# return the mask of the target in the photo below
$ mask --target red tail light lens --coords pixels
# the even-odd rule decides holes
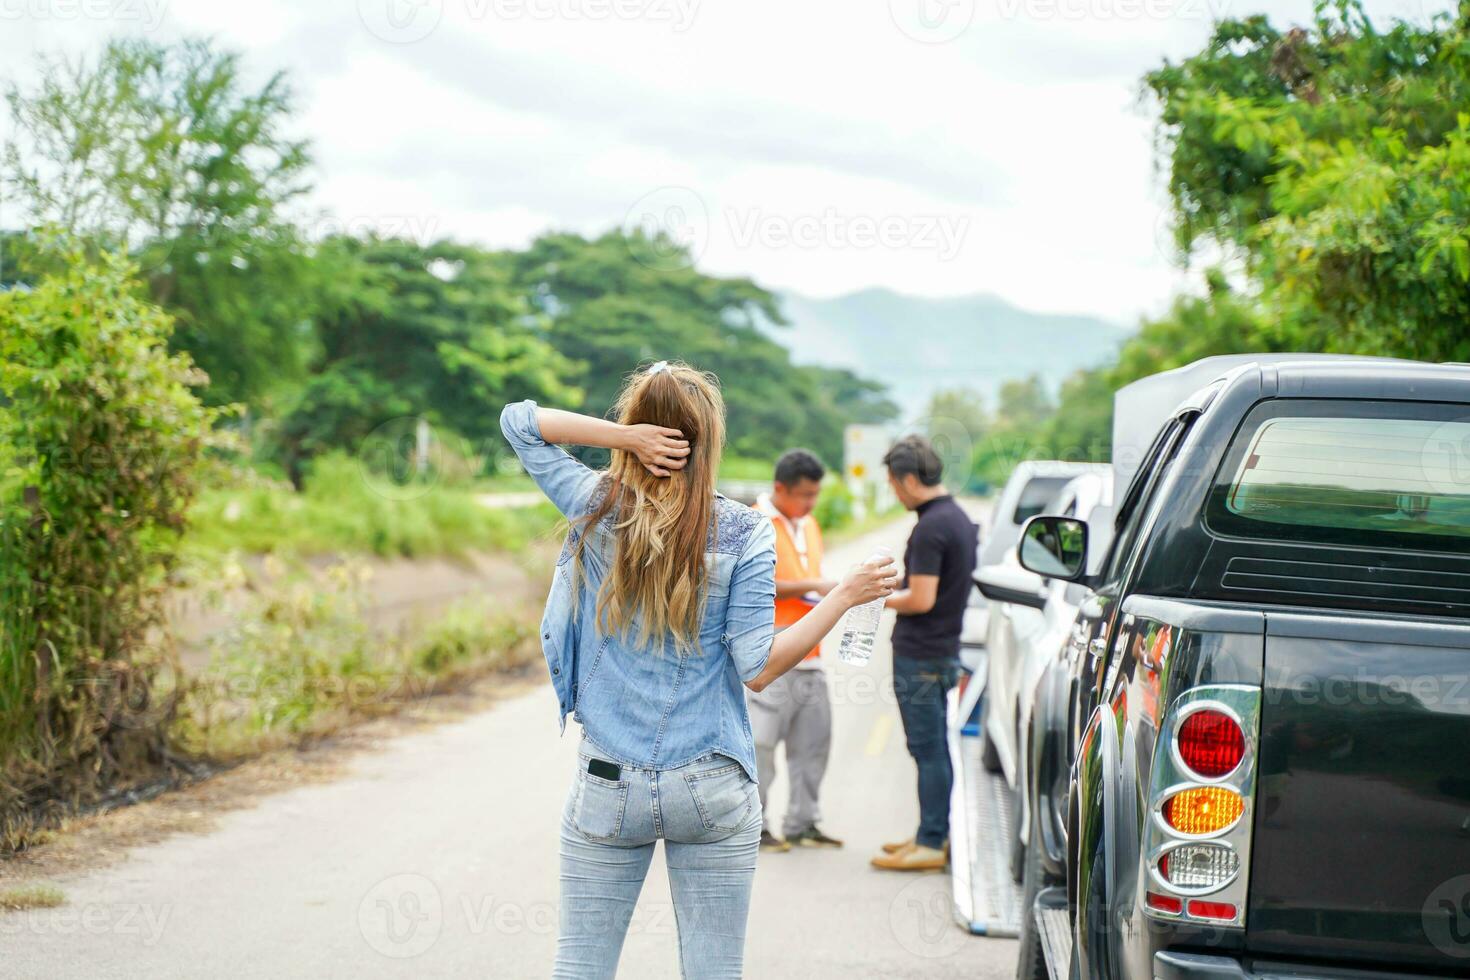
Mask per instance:
[[[1243,759],[1245,748],[1244,733],[1236,720],[1223,712],[1212,709],[1202,709],[1189,714],[1180,725],[1176,738],[1180,758],[1191,771],[1205,778],[1219,778],[1233,771]]]
[[[1234,904],[1221,902],[1192,900],[1188,904],[1188,911],[1192,917],[1229,920],[1235,919],[1237,912],[1237,908]]]
[[[1176,915],[1181,913],[1183,909],[1183,903],[1181,899],[1173,896],[1168,896],[1153,892],[1146,892],[1146,902],[1149,908],[1162,912]]]

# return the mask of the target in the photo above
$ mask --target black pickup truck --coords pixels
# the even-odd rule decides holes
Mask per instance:
[[[1051,965],[1054,976],[1169,978],[1464,976],[1470,973],[1470,367],[1346,359],[1238,365],[1188,399],[1170,416],[1119,493],[1112,544],[1097,573],[1087,575],[1088,526],[1069,518],[1037,516],[1023,530],[1020,563],[1042,575],[1081,583],[1088,591],[1063,665],[1067,676],[1043,679],[1033,751],[1032,848],[1026,871],[1037,914],[1023,934],[1022,975],[1040,975],[1040,938],[1066,914],[1071,962]]]

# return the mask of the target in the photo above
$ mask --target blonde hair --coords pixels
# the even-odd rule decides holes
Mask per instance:
[[[599,589],[596,607],[599,626],[607,633],[625,634],[638,621],[637,639],[645,645],[655,637],[671,633],[676,647],[689,648],[696,644],[703,613],[707,580],[706,551],[717,522],[715,502],[717,471],[725,440],[725,409],[717,378],[681,362],[661,362],[628,377],[614,405],[616,420],[625,425],[648,424],[680,430],[690,449],[685,466],[666,477],[652,475],[634,454],[615,449],[601,486],[604,495],[584,521],[575,550],[580,569],[585,559],[586,532],[611,513],[615,530],[615,556]]]

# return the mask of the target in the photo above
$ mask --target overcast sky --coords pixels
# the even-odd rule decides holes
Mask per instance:
[[[288,70],[299,95],[302,132],[315,143],[316,204],[345,226],[428,239],[448,235],[496,246],[519,246],[550,229],[595,233],[620,224],[665,227],[695,248],[700,268],[818,297],[878,286],[923,296],[992,292],[1028,309],[1086,313],[1129,324],[1192,284],[1170,263],[1162,181],[1155,170],[1150,109],[1139,101],[1139,77],[1166,57],[1198,49],[1217,14],[1268,10],[1281,22],[1309,16],[1310,0],[313,0],[222,3],[217,0],[0,0],[0,66],[22,81],[37,51],[87,52],[113,34],[209,34],[246,53],[252,71]],[[1418,18],[1449,5],[1432,0],[1375,0],[1369,12]]]

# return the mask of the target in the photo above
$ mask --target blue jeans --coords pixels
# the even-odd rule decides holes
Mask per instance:
[[[918,659],[895,654],[893,658],[893,683],[909,752],[916,763],[920,821],[915,839],[920,846],[941,849],[949,836],[949,811],[953,777],[947,734],[947,691],[957,683],[960,667],[956,657]]]
[[[614,978],[624,940],[658,839],[663,837],[678,936],[682,976],[688,980],[712,980],[741,977],[746,924],[763,816],[755,784],[737,762],[715,753],[673,770],[656,771],[622,765],[618,781],[605,779],[587,772],[588,760],[608,758],[584,739],[579,755],[578,769],[562,816],[560,925],[554,978]]]

